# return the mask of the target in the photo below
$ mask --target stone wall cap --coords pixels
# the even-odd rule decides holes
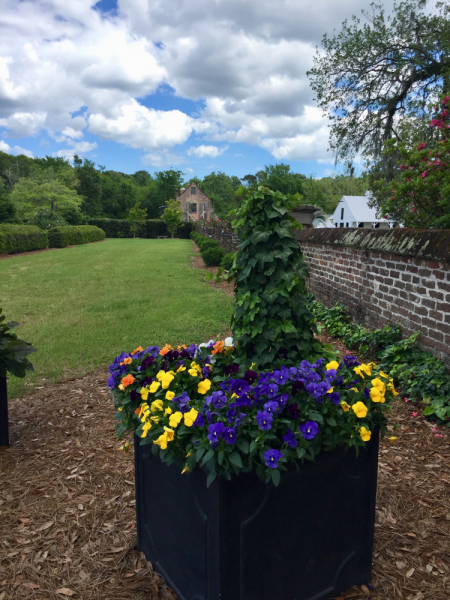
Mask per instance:
[[[347,228],[323,228],[321,229],[306,229],[297,233],[297,239],[300,243],[322,244],[334,246],[346,246],[371,251],[401,255],[422,259],[430,259],[450,263],[450,229],[420,229],[404,228],[382,229]]]

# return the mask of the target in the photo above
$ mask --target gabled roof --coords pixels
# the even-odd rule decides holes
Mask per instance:
[[[344,200],[352,214],[355,222],[388,222],[387,219],[381,218],[377,218],[377,213],[375,208],[370,208],[368,205],[368,196],[343,196],[341,200]],[[342,204],[338,204],[338,209],[342,208]],[[344,220],[348,220],[348,218],[344,213]]]

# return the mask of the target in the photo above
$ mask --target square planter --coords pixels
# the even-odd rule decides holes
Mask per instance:
[[[207,473],[200,469],[181,475],[175,464],[169,467],[151,455],[151,445],[139,445],[140,438],[135,438],[136,497],[138,547],[173,589],[179,600],[318,600],[332,597],[354,585],[370,581],[374,530],[379,434],[376,434],[357,455],[353,448],[348,451],[338,448],[330,452],[321,452],[314,463],[308,462],[283,474],[278,487],[262,483],[254,473],[214,481],[210,488],[206,487]]]

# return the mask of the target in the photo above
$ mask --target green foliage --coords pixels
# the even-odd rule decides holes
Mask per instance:
[[[128,220],[130,225],[130,228],[134,235],[138,234],[142,228],[147,216],[147,209],[140,209],[140,202],[138,202],[133,208],[129,210]]]
[[[234,191],[241,185],[240,179],[235,176],[229,176],[222,172],[213,172],[205,177],[200,183],[200,187],[211,200],[216,216],[220,218],[225,218],[232,209],[237,208],[238,204],[238,200]]]
[[[332,214],[336,208],[343,195],[358,196],[364,196],[368,189],[368,178],[365,176],[355,176],[347,174],[335,174],[335,175],[318,179],[311,176],[303,182],[303,203],[320,207],[326,215]]]
[[[421,351],[415,343],[421,332],[416,332],[408,338],[401,339],[400,325],[370,331],[351,323],[344,307],[338,305],[328,309],[311,297],[311,309],[317,320],[325,326],[330,335],[341,338],[349,348],[357,348],[361,353],[375,355],[380,364],[381,369],[389,374],[401,391],[402,395],[413,401],[421,401],[426,404],[424,413],[432,419],[445,424],[450,428],[450,373],[443,362],[429,353]]]
[[[166,207],[163,214],[162,219],[166,225],[169,232],[173,238],[177,228],[181,225],[182,221],[182,216],[181,203],[173,199],[166,200]]]
[[[297,173],[291,172],[289,164],[279,163],[279,164],[266,166],[263,170],[256,173],[257,185],[268,187],[269,189],[278,191],[287,196],[297,194],[303,194],[303,184],[306,179],[306,176]]]
[[[38,226],[41,229],[45,231],[53,227],[63,226],[67,226],[68,222],[63,218],[60,212],[52,211],[52,208],[42,208],[38,210],[28,222],[29,224]]]
[[[100,228],[90,225],[84,225],[82,226],[66,226],[54,227],[48,231],[48,235],[49,247],[54,248],[62,248],[71,245],[77,245],[105,240],[105,232]]]
[[[58,210],[70,206],[78,209],[81,204],[81,199],[75,190],[68,187],[52,172],[49,170],[46,172],[35,173],[32,177],[22,178],[15,184],[14,189],[10,195],[10,199],[14,206],[18,215],[30,219],[34,216],[37,210],[45,208]]]
[[[79,181],[78,193],[82,200],[81,209],[83,213],[89,216],[94,216],[102,213],[101,204],[101,196],[102,192],[101,177],[100,173],[95,168],[95,163],[85,158],[83,162],[75,153],[74,158],[74,169],[76,176]]]
[[[236,257],[236,253],[228,253],[226,254],[225,254],[221,262],[221,265],[224,270],[229,271],[230,271],[233,265],[234,261]]]
[[[16,334],[11,332],[12,329],[20,325],[16,322],[11,322],[5,323],[6,319],[2,312],[3,309],[0,306],[0,377],[6,377],[8,372],[17,377],[24,378],[27,371],[34,371],[33,366],[26,357],[31,353],[36,352],[36,349],[30,343],[18,338]]]
[[[47,233],[36,226],[25,225],[4,224],[0,226],[0,254],[13,254],[47,248],[48,246],[48,240]]]
[[[85,215],[77,208],[71,205],[67,205],[62,207],[58,209],[58,214],[70,225],[84,225],[88,223],[88,219],[86,215]]]
[[[450,97],[446,96],[436,110],[430,126],[439,132],[436,138],[412,148],[395,140],[391,140],[385,144],[385,155],[393,161],[398,159],[393,175],[393,181],[386,182],[385,178],[373,181],[374,199],[372,204],[378,208],[380,213],[401,222],[408,227],[423,227],[450,228],[450,146],[448,116]]]
[[[107,238],[132,238],[133,234],[128,220],[121,219],[94,218],[89,220],[89,224],[99,227],[105,231]],[[149,239],[153,239],[159,236],[167,236],[168,232],[166,224],[161,219],[151,219],[143,222],[141,228],[140,237]],[[192,223],[181,223],[177,231],[177,237],[183,239],[189,239],[192,229]]]
[[[15,213],[15,208],[8,195],[0,195],[0,224],[10,222],[14,220],[16,212]]]
[[[221,247],[217,246],[218,247],[210,247],[205,249],[201,254],[203,260],[206,266],[210,267],[213,266],[220,266],[223,259],[225,255],[225,253]]]
[[[23,177],[26,177],[35,169],[34,160],[23,155],[13,156],[4,152],[0,151],[0,188],[4,188],[10,192],[14,189],[15,184]]]
[[[235,288],[236,292],[235,312],[232,321],[233,337],[238,340],[237,355],[241,361],[249,364],[253,362],[262,366],[268,365],[273,366],[281,361],[294,365],[299,360],[312,358],[324,349],[314,338],[316,328],[313,316],[307,305],[305,277],[309,274],[293,229],[299,225],[288,213],[299,204],[299,195],[289,197],[261,186],[256,190],[247,194],[239,210],[235,211],[233,225],[239,236],[240,243],[236,258],[236,267],[229,272],[231,277],[237,273]]]
[[[319,106],[331,120],[330,145],[338,161],[347,162],[359,152],[374,157],[380,156],[383,141],[397,135],[397,116],[408,116],[420,119],[428,102],[436,99],[441,91],[448,86],[448,78],[450,66],[449,49],[450,33],[449,8],[447,3],[441,3],[440,10],[434,14],[425,14],[426,2],[422,0],[407,0],[394,3],[393,16],[387,16],[383,5],[373,3],[371,12],[363,13],[366,21],[363,25],[355,15],[350,23],[344,21],[341,30],[330,38],[324,34],[322,45],[315,56],[313,69],[308,72]]]

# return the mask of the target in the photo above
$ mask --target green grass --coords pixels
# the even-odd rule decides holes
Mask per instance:
[[[192,253],[192,242],[188,240],[108,239],[104,242],[0,260],[0,298],[7,320],[17,320],[21,325],[16,331],[20,337],[32,343],[39,351],[29,356],[36,370],[24,380],[11,377],[8,384],[9,396],[16,397],[45,380],[57,381],[82,375],[109,364],[115,356],[123,350],[130,351],[138,346],[199,343],[224,334],[228,330],[232,309],[232,298],[224,293],[205,284],[204,273],[191,267],[189,258]]]

